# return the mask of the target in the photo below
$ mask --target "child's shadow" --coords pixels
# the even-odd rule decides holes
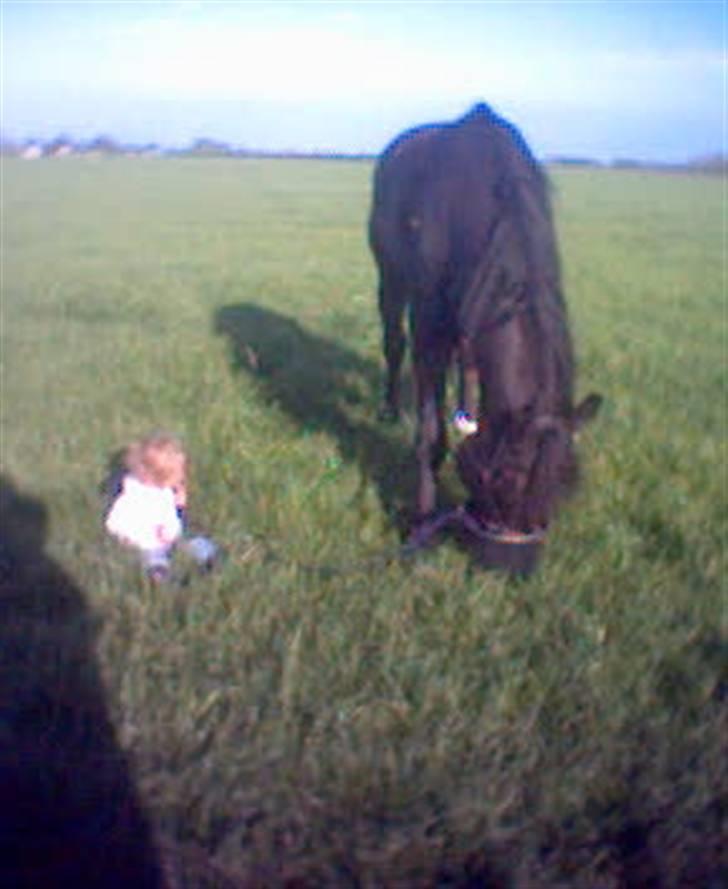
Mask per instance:
[[[383,508],[400,531],[406,531],[415,487],[415,471],[412,447],[400,430],[384,427],[376,418],[376,405],[381,375],[377,365],[332,340],[306,330],[296,321],[276,312],[253,304],[244,303],[220,308],[215,316],[215,332],[229,337],[235,369],[249,374],[257,383],[264,396],[284,409],[302,428],[324,432],[336,438],[342,460],[358,463],[364,479],[375,484]]]

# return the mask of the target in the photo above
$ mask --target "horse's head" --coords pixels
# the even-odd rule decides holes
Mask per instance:
[[[570,493],[578,479],[578,464],[574,443],[575,434],[599,409],[602,397],[591,394],[567,416],[540,414],[531,408],[490,418],[481,430],[461,443],[457,454],[458,472],[470,495],[470,509],[484,522],[514,531],[531,532],[547,527],[559,501]]]

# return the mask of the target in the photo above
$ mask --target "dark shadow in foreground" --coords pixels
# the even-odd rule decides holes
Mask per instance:
[[[128,761],[119,744],[110,716],[95,650],[99,626],[90,613],[82,591],[59,565],[46,554],[47,512],[41,501],[20,493],[4,475],[0,478],[0,884],[15,889],[237,889],[246,883],[221,871],[202,848],[161,837],[143,811]]]
[[[44,551],[47,521],[46,509],[39,501],[19,493],[7,479],[0,478],[0,866],[6,886],[29,887],[162,887],[164,883],[149,827],[137,799],[127,762],[119,747],[107,709],[94,649],[98,628],[93,622],[80,589]]]

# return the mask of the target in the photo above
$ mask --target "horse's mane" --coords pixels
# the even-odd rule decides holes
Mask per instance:
[[[551,204],[551,185],[543,168],[534,157],[520,133],[513,125],[496,115],[486,106],[478,105],[461,120],[460,124],[491,127],[488,137],[494,141],[496,166],[490,190],[494,207],[493,224],[486,248],[469,274],[470,280],[462,298],[460,316],[464,329],[485,328],[506,323],[519,313],[527,313],[539,332],[536,341],[544,351],[542,361],[551,363],[559,391],[554,394],[560,407],[569,411],[572,399],[573,355]]]

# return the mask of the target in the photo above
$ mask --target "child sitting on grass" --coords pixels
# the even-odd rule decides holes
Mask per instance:
[[[174,549],[178,546],[186,552],[203,568],[210,568],[217,553],[215,545],[205,537],[185,538],[188,460],[182,444],[173,436],[166,434],[154,434],[133,443],[126,450],[123,460],[125,473],[121,480],[120,489],[106,517],[105,525],[110,534],[122,543],[137,550],[148,577],[156,583],[168,580],[171,572],[171,559]]]

